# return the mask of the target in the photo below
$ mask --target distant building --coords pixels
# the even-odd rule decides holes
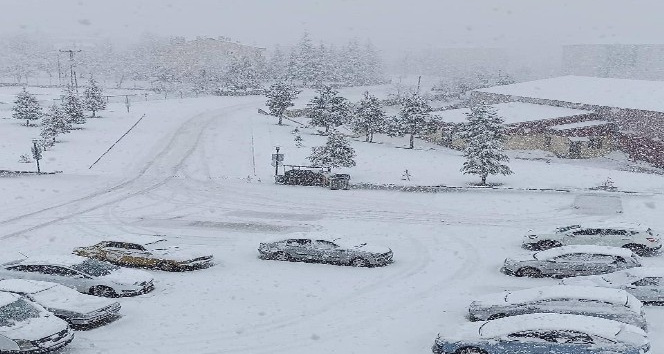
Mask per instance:
[[[203,70],[217,72],[221,72],[232,60],[242,58],[257,59],[264,56],[265,48],[246,45],[231,41],[225,37],[212,38],[202,37],[187,41],[184,37],[175,37],[170,40],[170,44],[165,48],[162,59],[167,67],[180,70],[186,69],[185,73],[199,74]]]
[[[596,120],[612,122],[617,128],[613,141],[614,145],[628,154],[633,158],[651,163],[664,168],[664,82],[655,81],[617,79],[575,76],[564,76],[554,78],[474,90],[471,95],[471,102],[481,101],[491,104],[510,102],[520,102],[575,109],[594,112]],[[590,140],[581,143],[591,144]]]
[[[616,78],[650,80],[664,80],[664,44],[586,44],[582,45],[569,45],[563,46],[562,63],[563,74],[570,75],[587,76],[607,78]]]
[[[567,158],[584,158],[600,156],[611,150],[615,131],[615,125],[607,121],[600,120],[594,112],[553,106],[516,102],[508,102],[490,105],[505,122],[507,139],[505,148],[519,150],[540,150],[552,152],[557,156]],[[443,145],[453,148],[460,149],[466,143],[456,137],[461,125],[465,122],[470,109],[465,108],[439,112],[439,116],[442,122],[437,141]]]

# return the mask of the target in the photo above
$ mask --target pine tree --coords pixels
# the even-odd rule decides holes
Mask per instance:
[[[338,92],[334,90],[329,86],[325,86],[318,90],[318,95],[313,98],[307,106],[309,108],[309,112],[308,116],[311,120],[310,124],[313,126],[318,126],[325,127],[325,133],[329,133],[330,128],[335,128],[348,122],[350,114],[350,108],[346,99],[338,95]]]
[[[395,135],[402,136],[407,134],[410,135],[409,144],[410,149],[414,148],[414,139],[415,135],[425,134],[434,131],[436,126],[434,121],[430,116],[431,108],[424,98],[423,98],[416,93],[403,99],[402,107],[399,114],[395,119],[392,124],[390,135]]]
[[[73,129],[72,124],[69,118],[61,107],[54,103],[50,108],[50,110],[48,114],[50,118],[50,122],[53,126],[52,130],[58,133],[56,135],[68,133]]]
[[[312,148],[312,154],[307,158],[311,163],[317,166],[342,167],[352,167],[356,165],[354,159],[356,155],[355,150],[350,145],[345,136],[337,132],[333,132],[328,137],[326,144],[323,146]]]
[[[84,99],[83,103],[86,109],[92,112],[92,117],[96,117],[96,112],[106,109],[106,101],[104,100],[103,93],[102,89],[98,85],[96,81],[91,77],[87,86],[84,93]]]
[[[49,147],[54,145],[55,143],[56,136],[61,133],[55,124],[56,120],[52,114],[53,110],[53,107],[51,107],[51,113],[45,114],[42,119],[41,130],[40,135],[42,138],[44,147]]]
[[[256,66],[256,62],[247,57],[241,57],[243,58],[234,59],[231,63],[224,77],[224,81],[226,85],[233,90],[240,90],[255,89],[260,87],[260,76]]]
[[[297,46],[296,57],[296,70],[295,75],[297,79],[301,80],[304,86],[306,87],[310,84],[315,81],[317,73],[316,70],[316,55],[314,47],[308,33],[306,31]]]
[[[34,95],[31,94],[24,88],[16,97],[12,111],[13,109],[12,117],[15,119],[26,120],[26,126],[30,126],[30,121],[36,121],[42,117],[42,109]]]
[[[268,65],[269,78],[273,80],[278,81],[285,80],[287,77],[287,63],[286,58],[282,51],[280,46],[277,45],[275,48]]]
[[[266,105],[268,106],[271,115],[279,118],[278,124],[282,126],[283,115],[286,109],[293,106],[293,101],[301,91],[296,90],[289,85],[283,82],[277,82],[270,86],[269,90],[265,93],[267,100]]]
[[[62,109],[69,122],[72,124],[84,124],[86,121],[81,102],[76,93],[71,85],[68,85],[64,93],[62,100]]]
[[[480,176],[482,185],[486,184],[487,176],[497,174],[508,175],[513,173],[505,163],[509,161],[509,157],[503,153],[503,146],[505,139],[503,121],[492,108],[482,103],[471,108],[471,112],[467,114],[467,118],[468,122],[464,124],[459,136],[465,141],[464,156],[466,159],[461,170],[465,174],[475,174]]]
[[[380,133],[385,132],[386,120],[386,116],[377,97],[370,95],[369,92],[365,92],[364,99],[359,104],[355,112],[355,118],[353,121],[352,130],[356,133],[360,133],[365,134],[365,142],[373,142],[374,133]]]

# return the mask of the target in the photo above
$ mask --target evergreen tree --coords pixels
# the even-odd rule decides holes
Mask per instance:
[[[42,117],[42,109],[34,95],[31,94],[24,88],[16,97],[12,111],[13,109],[12,117],[15,119],[26,120],[26,126],[30,126],[30,121],[36,121]]]
[[[48,114],[50,118],[49,124],[53,124],[53,130],[57,132],[56,136],[60,134],[68,133],[73,129],[72,124],[69,118],[61,107],[54,103],[50,108],[50,110]]]
[[[76,93],[71,85],[68,85],[66,89],[62,98],[62,109],[64,113],[67,118],[69,123],[74,124],[84,124],[86,121],[81,102]]]
[[[434,131],[436,127],[434,120],[430,116],[431,109],[426,100],[417,94],[414,94],[403,99],[402,107],[398,115],[394,120],[390,135],[395,135],[402,136],[407,134],[410,135],[409,144],[409,148],[414,148],[414,136],[429,133]]]
[[[277,82],[272,85],[266,93],[267,100],[266,104],[270,110],[270,114],[279,118],[278,124],[282,126],[283,115],[286,109],[294,105],[292,101],[296,98],[300,91],[293,88],[289,85],[283,82]]]
[[[373,137],[375,133],[385,132],[386,120],[385,112],[382,110],[380,102],[376,97],[369,94],[369,92],[365,92],[364,99],[359,104],[355,112],[355,118],[353,121],[352,130],[356,133],[360,133],[365,134],[365,142],[373,142]]]
[[[354,159],[356,155],[355,150],[350,145],[346,138],[341,133],[333,132],[328,137],[326,144],[323,146],[312,148],[312,154],[307,158],[313,165],[329,167],[352,167],[356,165]]]
[[[241,57],[243,58],[234,59],[231,63],[225,75],[224,79],[226,86],[234,90],[240,90],[255,89],[260,87],[260,74],[257,69],[256,62],[247,57]]]
[[[52,114],[53,110],[53,107],[51,107],[51,113],[45,114],[42,119],[41,130],[40,135],[42,138],[44,147],[49,147],[54,145],[55,143],[56,136],[61,133],[56,125],[56,120]],[[58,107],[54,105],[57,108]]]
[[[277,81],[286,80],[287,78],[287,61],[285,56],[280,47],[277,45],[274,50],[270,59],[268,66],[268,75],[270,79]]]
[[[467,122],[460,133],[460,137],[464,139],[466,145],[464,149],[464,156],[466,159],[461,170],[465,174],[475,174],[480,176],[482,185],[486,184],[487,176],[497,174],[508,175],[513,173],[505,163],[509,161],[509,157],[503,153],[503,146],[505,139],[503,121],[492,108],[482,103],[471,108],[471,112],[467,114]]]
[[[97,82],[91,77],[87,86],[84,92],[84,99],[83,103],[86,109],[92,112],[92,117],[96,117],[96,112],[106,109],[106,102],[103,96],[103,92],[100,86],[98,86]]]
[[[297,46],[296,57],[295,78],[301,80],[305,88],[315,81],[317,75],[316,64],[316,54],[311,40],[308,33],[306,31]]]
[[[325,86],[318,90],[318,95],[313,98],[307,106],[309,110],[308,116],[311,120],[310,124],[313,126],[318,126],[325,127],[325,133],[329,133],[330,128],[335,128],[348,122],[350,114],[350,107],[346,99],[338,95],[338,92],[334,90],[329,86]]]

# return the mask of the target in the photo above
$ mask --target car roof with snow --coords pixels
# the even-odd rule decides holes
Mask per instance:
[[[7,305],[14,302],[20,298],[20,296],[12,293],[6,292],[0,292],[0,307]]]
[[[54,265],[66,267],[70,267],[81,263],[89,259],[84,257],[73,255],[41,255],[34,257],[30,257],[20,260],[12,262],[6,263],[5,262],[5,266],[22,264],[23,265]]]
[[[639,277],[664,277],[664,267],[633,267],[635,268],[626,269],[618,272],[623,272],[632,276]]]
[[[569,246],[565,246],[557,247],[535,253],[534,257],[539,260],[548,259],[568,254],[580,253],[587,254],[597,254],[614,256],[618,256],[626,258],[633,256],[633,252],[628,249],[616,247],[592,245],[571,245]]]
[[[0,291],[5,291],[17,293],[28,294],[32,294],[37,293],[60,285],[54,283],[48,282],[31,280],[19,279],[6,279],[4,280],[0,280]]]
[[[645,344],[647,341],[647,336],[645,332],[639,328],[616,321],[601,318],[579,315],[562,314],[552,313],[538,313],[506,317],[484,322],[479,329],[479,336],[486,339],[503,337],[516,332],[536,330],[545,331],[576,331],[605,338],[612,340],[616,339],[622,342],[638,346]]]
[[[144,235],[130,234],[128,235],[116,235],[105,237],[103,242],[118,242],[131,243],[140,245],[145,246],[166,240],[165,238],[160,236],[154,235]]]
[[[627,305],[636,312],[640,312],[642,305],[634,296],[623,290],[618,289],[587,286],[553,285],[533,288],[522,290],[505,292],[503,299],[505,304],[517,304],[543,300],[562,299],[594,300],[616,304]]]
[[[573,224],[562,226],[556,229],[577,229],[581,228],[588,229],[594,228],[603,229],[621,229],[630,230],[645,231],[649,229],[649,227],[638,223],[620,222],[603,222],[592,222],[580,224]]]

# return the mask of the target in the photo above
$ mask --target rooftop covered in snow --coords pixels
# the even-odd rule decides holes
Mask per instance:
[[[527,103],[517,102],[508,102],[490,105],[494,108],[498,116],[504,119],[504,123],[508,125],[534,121],[558,118],[587,114],[594,112],[574,109]],[[471,110],[468,108],[457,109],[444,111],[437,113],[445,123],[465,123],[467,115]]]
[[[481,92],[551,100],[592,105],[653,111],[664,112],[664,81],[654,81],[574,76],[563,76],[559,77],[486,88],[475,90]]]

